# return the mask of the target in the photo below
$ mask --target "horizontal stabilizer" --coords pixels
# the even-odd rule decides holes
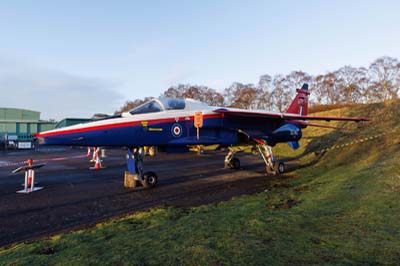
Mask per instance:
[[[347,130],[347,129],[342,127],[338,127],[326,125],[321,124],[311,123],[307,121],[292,120],[288,120],[285,122],[290,123],[305,126],[319,127],[323,128],[327,128],[343,130]]]
[[[278,113],[265,111],[255,110],[245,110],[235,109],[220,108],[213,110],[213,112],[222,114],[233,117],[248,118],[262,118],[274,120],[319,120],[324,121],[322,120],[329,121],[352,121],[356,122],[363,121],[369,121],[369,119],[360,117],[337,117],[315,116],[311,116],[295,114],[283,113]]]

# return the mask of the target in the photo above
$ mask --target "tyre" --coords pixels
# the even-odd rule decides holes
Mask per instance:
[[[278,174],[282,174],[284,173],[286,169],[284,163],[282,162],[277,162],[275,168],[276,166],[276,171]]]
[[[151,188],[157,185],[158,179],[157,175],[153,172],[147,172],[143,174],[143,178],[142,183],[143,187],[147,188]]]
[[[229,165],[231,169],[235,169],[236,170],[240,168],[240,160],[237,158],[232,158],[232,159],[229,164]]]

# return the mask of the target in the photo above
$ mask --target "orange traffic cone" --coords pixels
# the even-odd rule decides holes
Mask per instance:
[[[102,168],[101,161],[99,156],[96,156],[96,159],[95,166],[90,168],[90,169],[95,170],[103,169]]]
[[[87,149],[87,157],[90,157],[91,155],[91,149],[89,146]]]

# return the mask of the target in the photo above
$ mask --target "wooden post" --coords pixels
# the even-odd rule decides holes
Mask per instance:
[[[138,181],[135,179],[137,176],[137,174],[132,174],[127,171],[125,171],[124,183],[124,187],[129,188],[136,188],[137,186]]]

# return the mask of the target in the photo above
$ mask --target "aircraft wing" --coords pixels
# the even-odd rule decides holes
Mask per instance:
[[[333,121],[353,121],[357,122],[362,121],[369,121],[369,119],[360,117],[340,117],[318,116],[312,116],[292,114],[286,113],[270,112],[266,111],[244,110],[233,109],[223,108],[213,110],[213,112],[225,114],[230,116],[234,116],[246,118],[258,118],[262,117],[279,120],[286,120],[289,124],[291,120],[299,121],[300,120],[310,120]],[[313,126],[312,123],[308,125]]]

